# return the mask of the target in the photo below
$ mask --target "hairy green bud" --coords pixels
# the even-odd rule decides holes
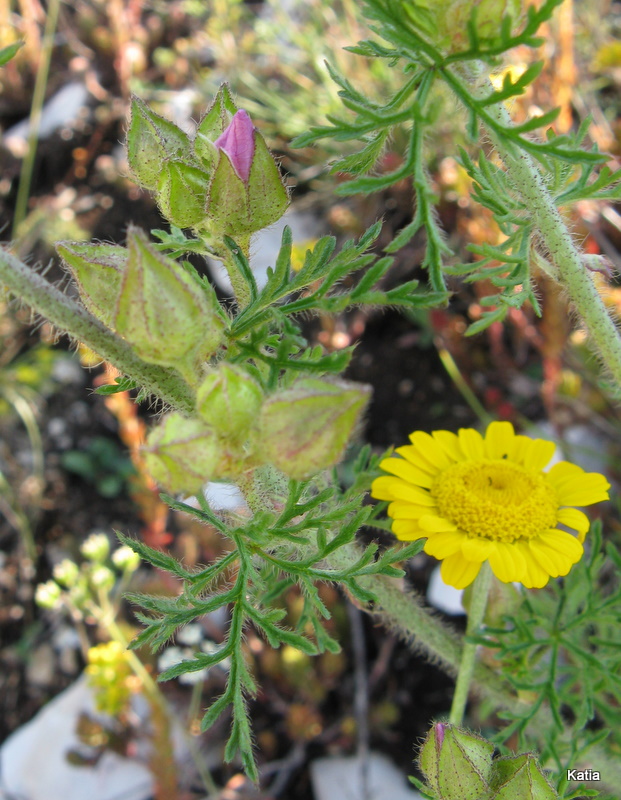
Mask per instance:
[[[52,610],[58,609],[61,604],[61,598],[62,592],[60,587],[53,579],[38,585],[35,594],[35,601],[40,607]]]
[[[56,250],[64,263],[71,273],[78,287],[83,303],[92,314],[109,327],[113,326],[114,312],[128,255],[127,248],[109,244],[88,244],[79,242],[63,241],[56,244]]]
[[[192,227],[205,218],[205,206],[210,177],[203,171],[178,160],[171,160],[164,163],[161,168],[161,173],[158,183],[157,200],[163,215],[171,222],[179,227],[184,228]]]
[[[259,450],[264,461],[271,463],[287,475],[295,479],[303,479],[337,463],[370,397],[371,388],[365,385],[342,381],[332,381],[311,378],[300,380],[290,388],[279,392],[267,399],[262,408],[259,421]]]
[[[212,104],[199,123],[196,133],[196,138],[194,143],[195,155],[202,163],[205,168],[212,169],[218,158],[218,149],[214,143],[226,130],[238,109],[232,98],[228,84],[222,84]]]
[[[169,159],[192,160],[190,140],[187,134],[171,121],[160,116],[150,109],[140,98],[133,96],[131,103],[131,117],[127,137],[128,162],[135,178],[140,185],[152,190],[157,189],[163,163]]]
[[[166,416],[162,422],[149,433],[145,449],[145,459],[148,471],[156,481],[170,491],[196,493],[215,475],[220,459],[220,446],[215,432],[197,419],[189,419],[176,412]]]
[[[116,567],[123,572],[132,573],[136,571],[140,565],[140,556],[128,546],[124,545],[115,550],[112,555],[112,561],[115,566]]]
[[[419,752],[419,765],[437,800],[480,800],[488,797],[489,788],[492,771],[494,745],[471,732],[462,730],[452,725],[437,722],[432,728]]]
[[[54,566],[53,573],[54,579],[61,585],[66,588],[71,588],[77,582],[80,573],[79,568],[75,562],[67,558]]]
[[[207,196],[206,213],[212,228],[220,236],[229,235],[239,240],[240,236],[247,236],[272,224],[282,217],[289,203],[288,194],[276,163],[260,133],[255,129],[247,113],[242,110],[236,113],[228,127],[214,143],[218,151],[218,158]]]
[[[228,364],[221,364],[216,371],[207,376],[197,390],[197,412],[206,423],[214,428],[221,437],[237,441],[245,439],[252,425],[256,421],[263,399],[262,390],[255,380],[238,367]]]
[[[529,753],[511,757],[504,757],[498,758],[494,761],[491,800],[513,800],[517,797],[521,800],[557,800],[558,795],[549,784],[540,768],[534,755]]]
[[[129,254],[116,309],[115,324],[116,331],[130,342],[139,356],[147,362],[176,368],[192,383],[197,361],[203,360],[216,351],[222,340],[224,323],[209,302],[204,288],[176,262],[162,255],[150,244],[142,231],[131,226],[128,232]]]

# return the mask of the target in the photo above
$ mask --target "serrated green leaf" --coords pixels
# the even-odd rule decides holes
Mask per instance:
[[[156,567],[164,570],[184,579],[191,579],[194,574],[185,568],[173,557],[168,554],[150,547],[139,541],[123,534],[115,530],[118,539],[125,545],[129,547],[144,559]]]
[[[128,377],[117,377],[114,384],[108,384],[95,388],[94,393],[104,396],[109,396],[117,393],[134,390],[137,386],[136,381]]]

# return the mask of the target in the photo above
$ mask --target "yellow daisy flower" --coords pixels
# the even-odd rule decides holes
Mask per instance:
[[[600,473],[586,473],[579,466],[563,461],[544,471],[555,450],[554,442],[516,435],[510,422],[492,422],[483,436],[475,429],[460,429],[458,434],[441,430],[429,434],[418,430],[409,436],[411,444],[395,450],[402,457],[384,459],[379,466],[391,475],[377,478],[372,485],[371,493],[374,498],[389,501],[388,514],[393,520],[392,529],[398,539],[406,541],[427,538],[424,551],[442,561],[441,573],[445,582],[459,589],[467,586],[475,579],[483,562],[488,560],[495,575],[503,582],[519,582],[529,588],[542,588],[551,577],[565,576],[583,555],[583,542],[590,524],[586,514],[571,506],[586,506],[608,499],[610,484]],[[560,524],[577,532],[577,537],[559,528]]]

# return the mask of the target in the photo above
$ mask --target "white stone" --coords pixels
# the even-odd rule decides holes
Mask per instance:
[[[361,767],[359,759],[355,757],[322,758],[311,763],[310,767],[312,787],[315,800],[422,800],[422,796],[408,784],[407,776],[403,773],[384,755],[377,753],[369,753],[367,764],[368,773],[366,797],[362,786]]]
[[[42,140],[48,138],[56,129],[69,125],[78,115],[80,111],[88,103],[89,93],[84,84],[75,81],[65,85],[45,103],[41,115],[37,139]],[[27,150],[27,142],[30,126],[30,118],[21,121],[4,133],[3,144],[17,157],[23,157]]]
[[[143,763],[108,752],[104,753],[98,763],[92,766],[74,766],[67,762],[67,752],[80,746],[75,730],[80,713],[96,716],[92,692],[82,677],[67,689],[47,704],[31,721],[20,728],[7,739],[0,750],[0,797],[18,797],[24,800],[49,800],[61,798],[65,800],[113,800],[148,800],[153,791],[153,781],[149,770]]]
[[[238,511],[247,509],[247,505],[242,493],[234,484],[210,481],[204,489],[204,495],[210,507],[214,511]]]
[[[462,600],[463,590],[457,589],[445,583],[441,575],[441,568],[439,564],[433,571],[431,575],[427,591],[427,600],[432,606],[445,613],[452,615],[464,615],[465,611],[462,604]]]

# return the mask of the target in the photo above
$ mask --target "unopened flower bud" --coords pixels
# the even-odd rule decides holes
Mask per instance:
[[[205,207],[210,178],[207,173],[182,161],[176,160],[169,160],[162,165],[158,184],[157,201],[163,215],[171,222],[181,228],[188,228],[196,225],[205,218]]]
[[[254,127],[246,111],[240,110],[233,117],[229,125],[214,143],[218,156],[207,197],[206,214],[214,231],[221,236],[229,235],[238,240],[272,224],[282,217],[289,203],[288,194],[280,175],[279,169],[262,136]]]
[[[303,479],[338,462],[359,418],[369,399],[371,391],[370,386],[342,381],[331,382],[324,380],[311,378],[300,380],[290,388],[276,393],[264,402],[259,419],[259,448],[264,461],[271,463],[287,475],[295,479]]]
[[[246,437],[251,426],[256,419],[263,400],[263,394],[260,387],[253,378],[238,367],[228,364],[221,364],[216,371],[206,377],[197,390],[197,412],[206,423],[213,428],[219,436],[240,442]]]
[[[52,610],[57,609],[61,603],[61,589],[55,581],[51,580],[38,585],[35,594],[35,601],[40,607]]]
[[[108,567],[101,565],[96,565],[90,573],[90,579],[91,583],[95,588],[107,590],[111,589],[115,583],[115,577],[113,572]]]
[[[138,554],[128,546],[124,545],[115,550],[112,555],[112,563],[119,569],[128,573],[132,573],[140,566],[140,558]]]
[[[128,255],[127,248],[108,244],[87,244],[80,242],[63,241],[56,244],[56,250],[71,273],[78,287],[83,303],[92,314],[109,327],[113,326],[114,312]]]
[[[130,227],[128,233],[129,255],[118,300],[115,318],[115,327],[118,333],[129,341],[138,355],[147,362],[177,368],[186,378],[191,379],[197,362],[205,359],[217,349],[222,340],[224,323],[207,297],[205,289],[175,261],[162,255],[150,245],[144,233],[138,228]]]
[[[95,563],[104,563],[108,556],[110,551],[110,543],[108,537],[103,533],[92,533],[83,543],[80,548],[82,555],[89,560]]]
[[[220,448],[215,432],[197,419],[187,419],[177,412],[167,415],[162,422],[152,430],[147,439],[145,450],[145,457],[147,468],[154,479],[168,490],[174,492],[198,492],[204,484],[214,476],[220,459]]]
[[[488,796],[490,782],[492,771],[494,745],[471,732],[465,731],[448,724],[436,723],[432,728],[419,753],[419,765],[437,800],[478,800]]]
[[[55,566],[53,570],[54,579],[60,584],[66,588],[70,588],[77,582],[79,575],[79,569],[76,563],[69,559],[65,559]]]
[[[147,188],[153,190],[157,188],[163,163],[169,159],[192,160],[190,139],[187,134],[172,122],[156,114],[140,98],[133,96],[131,106],[131,119],[127,136],[127,148],[129,165],[138,183]]]
[[[494,759],[491,797],[495,800],[513,800],[517,797],[521,800],[557,800],[558,796],[546,779],[533,754],[528,753],[515,756]]]

